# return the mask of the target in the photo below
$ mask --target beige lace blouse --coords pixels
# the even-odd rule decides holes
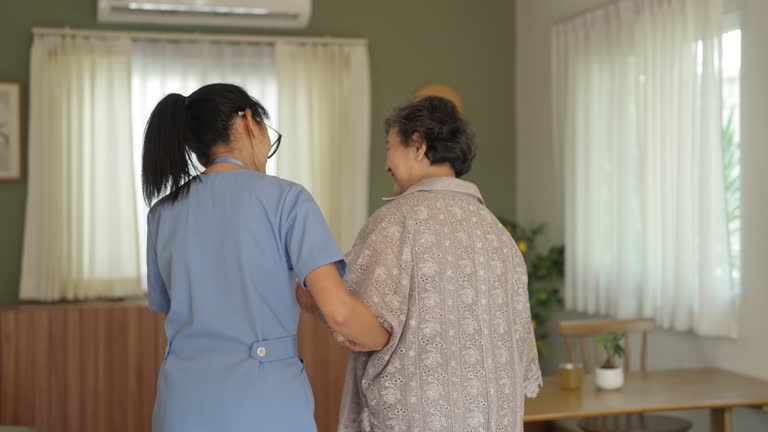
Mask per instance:
[[[390,342],[382,351],[352,355],[348,367],[339,431],[445,432],[450,431],[504,431],[519,432],[523,431],[524,397],[535,397],[542,382],[528,302],[526,265],[514,241],[485,205],[477,187],[471,183],[453,178],[442,177],[425,180],[393,200],[375,213],[360,233],[348,257],[349,268],[345,281],[352,292],[367,303],[392,334]]]

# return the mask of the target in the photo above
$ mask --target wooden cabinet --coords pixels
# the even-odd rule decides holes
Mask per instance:
[[[348,351],[336,342],[323,325],[310,316],[302,314],[299,333],[299,347],[300,355],[305,359],[305,367],[312,386],[315,399],[315,416],[318,427],[318,432],[336,432],[339,416],[339,411],[348,357]]]
[[[142,302],[128,303],[114,303],[35,305],[0,307],[0,424],[33,426],[37,432],[125,432],[150,431],[157,375],[163,356],[165,345],[162,316],[149,311]],[[315,396],[317,421],[320,432],[335,432],[347,359],[346,350],[334,342],[323,326],[310,317],[303,317],[299,332],[300,348]]]
[[[142,304],[106,303],[86,305],[36,305],[0,308],[0,424],[33,426],[37,432],[55,432],[150,431],[156,376],[165,347],[161,316],[148,311]]]

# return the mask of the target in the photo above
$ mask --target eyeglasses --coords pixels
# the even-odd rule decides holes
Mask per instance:
[[[275,129],[271,126],[262,120],[261,122],[265,125],[268,130],[268,134],[270,139],[271,145],[271,150],[268,156],[268,159],[271,159],[277,152],[280,146],[282,138],[282,134]],[[238,111],[237,115],[241,117],[245,115],[245,111]]]
[[[272,127],[266,123],[263,124],[268,128],[271,133],[269,133],[270,137],[270,141],[272,142],[271,146],[271,150],[268,156],[268,159],[272,158],[277,152],[280,146],[282,138],[282,134]],[[276,135],[273,141],[272,139],[272,135]]]

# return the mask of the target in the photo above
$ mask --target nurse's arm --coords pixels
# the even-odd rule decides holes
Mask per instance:
[[[389,332],[381,325],[376,317],[366,305],[349,293],[342,280],[335,264],[327,264],[316,269],[308,274],[305,281],[307,286],[314,298],[320,311],[331,329],[368,351],[375,351],[383,349],[388,343],[390,336]]]

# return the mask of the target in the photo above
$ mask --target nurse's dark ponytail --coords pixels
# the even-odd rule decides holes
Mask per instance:
[[[261,122],[270,117],[264,107],[240,87],[230,84],[212,84],[202,87],[187,97],[177,93],[169,94],[158,103],[150,116],[145,132],[142,161],[142,188],[145,201],[150,205],[157,199],[168,193],[173,202],[187,192],[187,183],[198,174],[192,161],[193,154],[202,160],[208,160],[211,149],[218,144],[229,144],[232,121],[239,113],[248,109],[252,111],[254,120]]]
[[[176,191],[193,176],[191,156],[187,146],[191,138],[187,124],[186,102],[187,98],[180,94],[174,93],[166,96],[159,102],[152,112],[146,127],[143,150],[142,165],[142,179],[144,199],[148,205],[167,191]]]

